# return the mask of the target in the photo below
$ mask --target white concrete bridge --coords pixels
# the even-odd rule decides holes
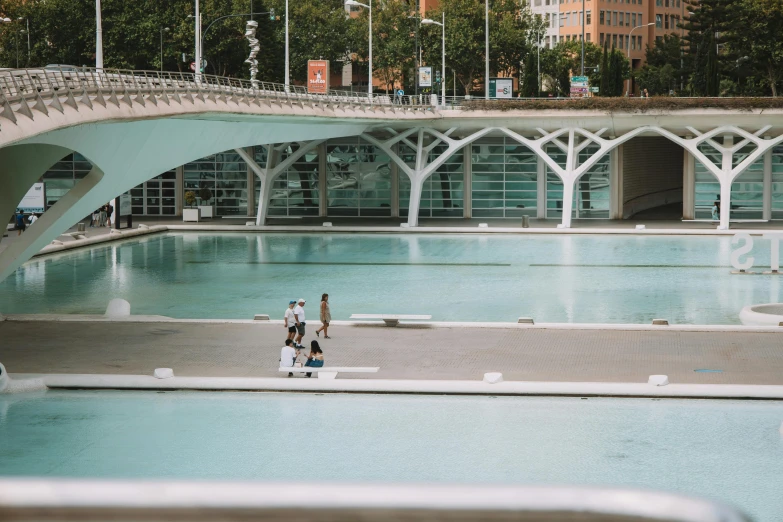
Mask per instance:
[[[258,204],[257,223],[263,226],[268,212],[272,182],[294,162],[329,138],[359,136],[389,156],[399,172],[411,180],[408,225],[417,226],[422,188],[426,180],[455,153],[478,140],[497,136],[525,146],[537,156],[540,174],[550,170],[562,181],[562,227],[571,227],[575,184],[600,160],[610,155],[613,175],[612,217],[623,218],[622,183],[623,148],[638,138],[652,136],[677,145],[685,178],[693,177],[694,160],[702,164],[720,184],[720,226],[728,229],[732,183],[751,165],[762,159],[768,163],[771,149],[783,141],[783,110],[733,111],[706,109],[667,112],[612,113],[580,110],[504,111],[500,101],[497,111],[477,111],[415,103],[398,104],[388,97],[331,92],[327,95],[310,95],[300,88],[200,75],[200,81],[187,74],[81,69],[77,71],[53,70],[0,71],[0,215],[11,216],[22,197],[50,166],[72,152],[78,152],[91,162],[93,170],[39,219],[37,224],[0,254],[0,281],[70,226],[103,203],[165,171],[205,156],[234,148],[256,174],[262,189]],[[259,166],[245,148],[256,145],[270,145],[267,164]],[[289,144],[298,144],[298,148],[284,160],[276,153]],[[686,184],[681,198],[693,208],[693,189]],[[636,167],[642,170],[658,161],[654,151]],[[399,150],[402,146],[415,152],[415,161],[405,160]],[[661,154],[674,154],[669,146]]]

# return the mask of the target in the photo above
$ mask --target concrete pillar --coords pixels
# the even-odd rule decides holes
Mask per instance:
[[[247,169],[247,217],[251,217],[255,216],[256,208],[257,206],[255,194],[255,184],[256,176],[250,167],[250,165],[246,163]],[[254,147],[247,147],[247,153],[252,157],[254,157]]]
[[[397,165],[394,161],[390,161],[390,178],[391,184],[390,188],[391,194],[391,199],[390,203],[391,207],[391,217],[398,218],[400,214],[400,208],[399,189],[400,185],[399,180],[399,170]]]
[[[623,157],[624,145],[622,143],[610,152],[610,174],[609,178],[610,192],[610,219],[623,220]]]
[[[731,190],[732,180],[731,176],[733,168],[733,151],[725,150],[722,153],[720,184],[720,223],[719,228],[723,230],[728,230],[730,222],[731,196]],[[723,142],[724,149],[729,149],[733,146],[733,135],[725,135]]]
[[[184,165],[181,165],[175,168],[175,216],[182,216],[184,205]],[[146,193],[145,195],[145,209],[146,207]]]
[[[464,176],[463,181],[463,191],[464,209],[463,216],[466,220],[472,218],[472,144],[468,144],[463,150],[463,172]]]
[[[318,162],[318,173],[319,215],[321,217],[326,217],[328,213],[328,177],[327,152],[326,141],[317,146]]]
[[[417,177],[411,181],[411,187],[408,217],[408,223],[409,227],[415,227],[418,225],[419,211],[424,180]]]
[[[537,218],[542,219],[547,219],[547,167],[545,161],[538,155],[536,155],[537,161]]]
[[[687,150],[683,148],[683,201],[682,218],[691,220],[695,218],[695,157]]]
[[[772,220],[772,148],[764,154],[763,177],[763,202],[762,219],[768,220]]]

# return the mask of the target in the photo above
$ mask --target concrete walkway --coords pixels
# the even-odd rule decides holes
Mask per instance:
[[[645,382],[650,374],[667,374],[673,383],[720,384],[783,384],[783,334],[755,332],[708,332],[548,329],[452,327],[448,328],[360,326],[332,326],[332,340],[319,339],[329,366],[380,366],[378,374],[354,374],[345,378],[412,379],[480,379],[485,371],[502,371],[507,380],[591,382]],[[151,374],[155,367],[172,367],[178,376],[250,377],[284,377],[277,371],[279,355],[285,334],[282,324],[170,322],[160,323],[13,321],[0,322],[0,360],[10,373],[68,373]],[[315,339],[313,322],[305,341]]]

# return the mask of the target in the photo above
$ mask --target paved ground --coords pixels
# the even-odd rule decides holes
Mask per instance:
[[[666,374],[675,383],[768,384],[783,385],[783,334],[767,333],[525,329],[433,328],[388,328],[380,326],[332,326],[332,340],[321,340],[328,365],[380,366],[379,374],[357,374],[349,378],[480,379],[485,371],[502,371],[508,380],[622,382],[645,382],[650,374]],[[281,342],[285,337],[282,324],[133,323],[16,322],[0,321],[0,360],[11,373],[82,373],[151,374],[155,367],[172,367],[179,376],[281,376],[276,370]],[[694,372],[698,369],[719,370],[723,372]],[[305,341],[316,338],[310,333]]]

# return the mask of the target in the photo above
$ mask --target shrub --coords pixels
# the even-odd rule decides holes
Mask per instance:
[[[686,98],[664,97],[643,98],[621,97],[614,98],[598,97],[589,98],[559,99],[499,100],[471,100],[462,102],[462,109],[467,110],[491,110],[500,111],[523,110],[590,110],[608,112],[644,113],[650,111],[659,111],[664,112],[693,109],[718,109],[742,111],[748,112],[759,109],[778,109],[783,108],[783,98]]]

